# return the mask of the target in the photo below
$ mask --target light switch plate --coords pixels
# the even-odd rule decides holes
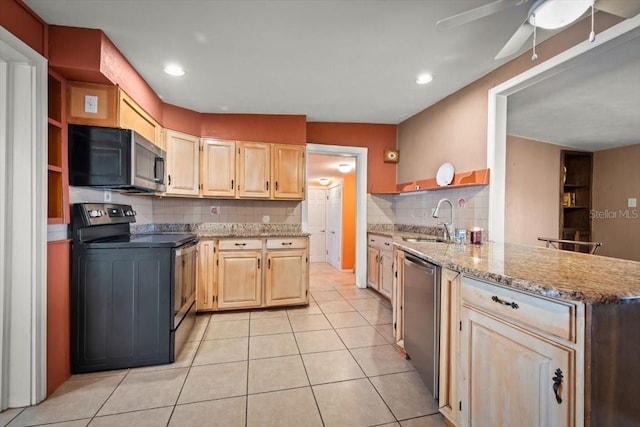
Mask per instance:
[[[110,203],[112,200],[112,194],[110,190],[104,190],[103,194],[103,198],[104,202]]]
[[[93,95],[85,95],[85,104],[84,109],[85,113],[90,113],[97,114],[98,112],[98,97]]]
[[[628,206],[629,208],[633,208],[637,207],[637,199],[635,198],[628,198]]]

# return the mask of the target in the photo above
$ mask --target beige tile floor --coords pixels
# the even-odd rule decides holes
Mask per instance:
[[[308,307],[283,309],[201,314],[188,343],[174,364],[92,374],[75,375],[58,388],[49,399],[36,406],[0,412],[0,426],[50,425],[75,427],[86,426],[344,426],[445,426],[435,402],[412,366],[393,346],[390,303],[372,291],[355,288],[353,274],[338,272],[326,264],[311,264],[311,302]]]

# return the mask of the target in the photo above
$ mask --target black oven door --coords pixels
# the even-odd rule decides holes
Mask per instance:
[[[176,329],[195,303],[196,285],[196,254],[197,242],[191,242],[175,249],[175,267],[174,290],[174,319],[173,328]]]

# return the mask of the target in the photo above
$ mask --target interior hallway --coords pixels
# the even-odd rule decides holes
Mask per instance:
[[[71,427],[90,426],[310,426],[417,426],[436,427],[444,426],[438,407],[412,366],[392,347],[391,304],[373,291],[355,288],[353,274],[340,272],[323,262],[310,265],[311,302],[309,307],[200,314],[190,339],[175,364],[71,376],[49,399],[35,407],[8,410],[0,414],[0,425],[19,426],[46,425]]]

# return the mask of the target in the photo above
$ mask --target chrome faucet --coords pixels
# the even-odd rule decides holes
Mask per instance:
[[[449,199],[443,198],[438,202],[436,207],[432,215],[433,218],[439,218],[439,211],[443,202],[447,202],[451,207],[450,216],[450,220],[448,223],[444,223],[444,228],[446,237],[448,242],[452,242],[453,219],[454,211],[454,205]]]

